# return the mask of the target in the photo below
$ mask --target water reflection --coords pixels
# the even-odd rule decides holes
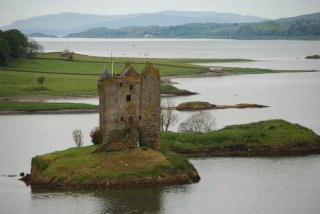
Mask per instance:
[[[202,158],[190,159],[197,169],[202,179],[199,183],[188,185],[151,188],[153,187],[124,189],[61,191],[32,189],[31,198],[31,213],[131,213],[182,213],[186,214],[203,213],[236,213],[245,214],[252,213],[268,214],[272,213],[277,214],[288,213],[295,214],[306,213],[319,214],[320,186],[318,185],[320,177],[320,155],[315,155],[301,157],[255,158]]]
[[[163,188],[159,187],[152,188],[140,188],[118,189],[96,190],[81,190],[75,191],[40,189],[32,188],[32,211],[37,213],[41,210],[44,214],[46,210],[51,212],[56,207],[63,207],[63,213],[102,213],[100,214],[109,213],[117,214],[130,213],[161,213],[162,207],[162,194]]]

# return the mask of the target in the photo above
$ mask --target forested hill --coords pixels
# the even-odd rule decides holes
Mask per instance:
[[[226,39],[293,39],[320,40],[320,13],[316,13],[297,17],[285,18],[271,21],[267,21],[256,23],[238,23],[232,24],[210,23],[203,24],[199,23],[193,23],[184,25],[159,27],[160,26],[134,27],[125,27],[118,29],[109,29],[104,27],[98,28],[94,28],[78,33],[69,34],[67,37],[82,38],[203,38]]]

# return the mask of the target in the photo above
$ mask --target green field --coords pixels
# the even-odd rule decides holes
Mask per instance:
[[[51,110],[80,109],[96,109],[99,107],[96,105],[87,104],[75,103],[58,103],[38,102],[28,102],[8,101],[1,101],[0,104],[0,111],[4,111],[8,110],[13,111],[31,111],[46,110]]]
[[[47,54],[40,54],[34,59],[11,60],[8,66],[0,66],[0,97],[33,96],[70,96],[97,95],[97,90],[96,83],[102,70],[106,66],[111,73],[111,67],[110,58],[105,58],[75,54],[74,60],[67,60],[63,58],[57,53],[49,53]],[[214,62],[237,61],[242,61],[245,59],[149,59],[148,61],[154,64],[160,71],[161,76],[201,75],[202,73],[207,71],[208,67],[189,64],[192,62]],[[147,60],[138,58],[114,58],[114,73],[117,74],[123,70],[126,61],[130,61],[135,69],[139,72],[143,69]],[[257,73],[284,72],[279,70],[256,69],[248,68],[225,68],[225,74],[232,74]],[[44,83],[39,85],[38,81],[38,77],[45,77]]]

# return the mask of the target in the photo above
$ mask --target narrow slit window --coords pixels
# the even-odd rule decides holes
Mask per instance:
[[[121,117],[121,122],[123,122],[123,117]]]
[[[123,83],[120,83],[121,88],[123,85]]]
[[[129,124],[132,125],[134,124],[134,120],[133,116],[130,116],[129,119]]]
[[[126,97],[128,102],[132,101],[131,100],[131,95],[127,95]]]
[[[130,85],[130,90],[133,90],[133,85]]]
[[[141,120],[141,114],[139,117],[139,120]]]

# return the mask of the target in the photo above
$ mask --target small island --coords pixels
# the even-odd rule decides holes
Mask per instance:
[[[217,105],[206,102],[194,101],[196,102],[186,102],[182,103],[175,107],[176,110],[181,111],[191,111],[204,110],[219,109],[238,108],[264,108],[269,106],[260,105],[256,104],[242,103],[234,105]]]
[[[163,132],[161,134],[161,145],[163,151],[172,151],[189,156],[267,156],[284,156],[297,155],[320,154],[320,136],[311,130],[298,124],[293,124],[283,120],[278,119],[276,120],[271,120],[255,122],[247,124],[235,125],[228,126],[222,129],[204,133],[185,133]]]
[[[307,59],[320,59],[320,55],[310,55],[308,56],[304,57]]]
[[[93,153],[99,146],[88,146],[86,147],[74,148],[34,157],[32,160],[32,164],[30,184],[35,186],[84,188],[84,187],[91,188],[124,187],[175,184],[184,184],[198,182],[200,178],[197,172],[190,162],[184,157],[180,155],[172,153],[163,154],[159,151],[153,149],[143,148],[138,148],[130,150],[98,153]]]

